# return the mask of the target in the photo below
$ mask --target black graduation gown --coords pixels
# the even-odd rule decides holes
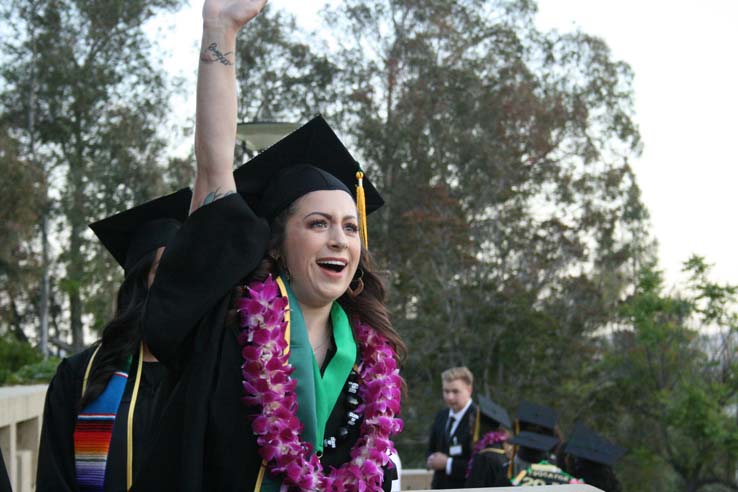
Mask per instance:
[[[237,329],[225,326],[225,318],[231,303],[232,289],[258,265],[266,251],[271,232],[265,221],[256,217],[242,198],[236,193],[200,208],[191,215],[168,246],[160,262],[155,280],[150,290],[144,317],[144,336],[150,349],[170,370],[162,386],[163,405],[161,425],[147,465],[135,481],[133,491],[253,491],[261,464],[256,441],[247,418],[247,410],[241,401],[243,394],[240,367],[243,361],[237,339]],[[324,467],[336,466],[349,460],[349,451],[359,433],[355,432],[335,449],[327,448],[321,461]],[[343,391],[326,424],[326,436],[334,436],[346,420],[346,391]],[[385,480],[386,490],[390,487],[390,478]]]
[[[79,491],[76,478],[73,437],[85,370],[95,348],[89,348],[80,353],[65,359],[60,363],[47,391],[44,410],[38,461],[36,490],[40,492],[47,491]],[[142,466],[154,424],[155,395],[165,369],[160,364],[144,362],[134,416],[133,433],[133,466],[134,476]],[[126,490],[126,454],[128,409],[131,401],[137,358],[134,357],[127,385],[121,400],[113,430],[105,475],[105,491],[110,492],[121,492]]]
[[[472,459],[472,463],[470,471],[465,484],[465,488],[484,487],[509,487],[511,484],[507,477],[507,469],[506,465],[508,461],[501,446],[494,446],[480,451]]]
[[[447,475],[444,469],[435,471],[432,481],[432,489],[448,489],[463,488],[465,483],[467,466],[472,453],[472,435],[477,411],[476,406],[473,402],[464,414],[453,434],[448,439],[444,436],[450,410],[448,408],[440,411],[436,414],[430,435],[427,456],[435,452],[441,452],[449,456],[453,459],[451,467],[451,474]],[[461,446],[461,454],[454,456],[450,456],[450,446],[455,442]]]

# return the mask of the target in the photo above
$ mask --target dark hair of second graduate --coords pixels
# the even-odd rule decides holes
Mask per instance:
[[[116,370],[120,370],[129,356],[136,354],[143,337],[141,322],[144,305],[148,291],[148,274],[155,259],[157,250],[153,250],[140,258],[127,274],[117,293],[116,308],[114,316],[105,326],[102,331],[101,346],[93,362],[86,390],[82,396],[79,405],[80,410],[97,398],[105,389],[110,378]]]

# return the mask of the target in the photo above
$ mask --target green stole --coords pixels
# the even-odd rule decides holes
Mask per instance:
[[[297,416],[304,426],[301,437],[303,441],[312,443],[315,451],[322,454],[324,435],[326,424],[356,360],[357,348],[348,318],[344,310],[337,302],[333,303],[330,314],[337,351],[326,367],[322,377],[309,340],[304,319],[298,303],[287,282],[283,280],[289,303],[289,363],[295,368],[292,376],[297,382],[296,392],[298,404]],[[260,490],[262,492],[277,492],[282,482],[272,478],[266,472]]]

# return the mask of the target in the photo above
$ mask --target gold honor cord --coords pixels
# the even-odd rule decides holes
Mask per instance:
[[[254,488],[254,492],[260,492],[266,468],[266,463],[263,459],[261,465],[259,472],[256,483]]]
[[[93,353],[87,365],[83,381],[82,390],[81,395],[84,396],[86,389],[88,380],[95,357],[100,349],[101,345],[99,345]]]
[[[144,354],[143,347],[143,342],[141,342],[140,347],[139,354],[136,377],[131,402],[128,413],[127,432],[127,455],[126,478],[126,490],[130,490],[132,486],[133,472],[133,424],[135,408],[141,379],[143,358]]]
[[[480,426],[480,409],[478,405],[477,407],[473,436],[473,444],[477,444],[475,443],[479,440]]]
[[[507,474],[508,479],[512,481],[512,476],[515,457],[517,453],[517,445],[513,446],[512,456],[509,463]],[[515,419],[514,426],[515,435],[518,435],[520,431],[520,424],[519,419]]]

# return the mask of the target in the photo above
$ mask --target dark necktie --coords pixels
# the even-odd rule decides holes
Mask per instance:
[[[455,419],[453,416],[450,416],[446,427],[446,432],[445,432],[447,440],[448,441],[450,440],[451,432]]]

